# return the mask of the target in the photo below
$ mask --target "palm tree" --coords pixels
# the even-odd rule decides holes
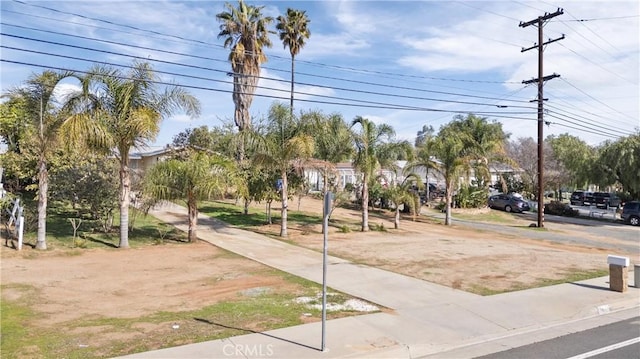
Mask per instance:
[[[400,153],[410,157],[411,145],[407,142],[397,142],[391,141],[396,134],[392,127],[386,124],[377,125],[369,120],[358,115],[351,123],[351,127],[359,124],[361,128],[360,132],[353,132],[353,136],[356,147],[355,157],[353,163],[354,168],[362,174],[362,231],[368,231],[369,181],[373,179],[376,171],[382,168],[391,169],[395,169],[395,161]]]
[[[292,119],[287,127],[283,125],[289,119],[286,106],[281,104],[276,103],[270,107],[269,115],[270,129],[266,136],[265,147],[254,156],[254,161],[259,165],[266,165],[277,169],[281,178],[280,196],[282,204],[281,213],[281,227],[280,236],[285,238],[288,234],[287,228],[288,200],[288,173],[292,168],[300,170],[305,161],[313,155],[314,143],[313,137],[303,132],[302,127]],[[283,138],[280,134],[280,129],[287,128],[287,130]]]
[[[434,140],[433,147],[435,154],[441,162],[440,171],[445,178],[446,194],[446,211],[445,224],[450,225],[451,202],[453,191],[457,188],[459,179],[464,172],[469,172],[473,167],[476,177],[486,179],[489,174],[488,164],[491,159],[500,158],[504,151],[503,147],[506,137],[499,122],[488,123],[486,119],[469,114],[466,118],[457,115],[453,121],[442,127]]]
[[[280,40],[282,41],[285,48],[289,48],[291,56],[291,81],[290,114],[293,118],[294,100],[294,69],[295,57],[305,45],[305,39],[310,38],[310,32],[307,26],[310,21],[307,16],[305,11],[288,8],[286,17],[281,15],[277,17],[278,24],[277,22],[276,28],[278,31]]]
[[[415,215],[420,204],[420,200],[415,191],[414,186],[418,189],[422,189],[423,185],[420,178],[417,174],[411,173],[400,183],[393,184],[387,189],[386,193],[389,199],[395,205],[394,224],[394,228],[398,230],[400,222],[400,204],[409,205]]]
[[[323,181],[322,194],[330,190],[328,178],[330,173],[337,163],[344,161],[351,157],[354,153],[353,138],[348,125],[344,120],[340,114],[333,114],[328,116],[318,111],[309,111],[301,114],[301,119],[306,133],[314,137],[314,154],[313,158],[318,160],[315,166],[321,171]]]
[[[154,200],[184,200],[188,209],[188,238],[189,242],[196,242],[197,235],[198,202],[215,197],[222,197],[230,186],[234,184],[236,176],[234,164],[223,157],[196,152],[187,155],[183,161],[175,158],[157,163],[146,173],[143,183],[143,193],[149,196]]]
[[[465,135],[457,132],[450,126],[443,126],[440,130],[437,137],[434,139],[433,146],[434,151],[440,163],[439,170],[443,176],[445,181],[445,202],[446,204],[445,225],[451,225],[451,205],[453,192],[457,187],[459,178],[463,171],[468,160],[463,154],[465,147],[464,142],[461,137]]]
[[[243,0],[239,0],[237,8],[229,3],[225,3],[226,11],[217,14],[216,19],[221,23],[218,38],[224,38],[224,47],[232,49],[228,57],[231,63],[234,87],[233,98],[235,106],[234,119],[236,125],[241,132],[251,127],[251,120],[249,111],[260,75],[260,65],[268,60],[262,47],[271,47],[271,42],[268,34],[274,32],[267,29],[268,25],[273,22],[273,18],[262,14],[263,7],[258,7],[246,4]],[[244,161],[244,146],[240,145],[238,156],[240,161]]]
[[[119,162],[120,195],[119,199],[120,213],[120,248],[128,248],[129,212],[131,185],[130,160],[129,153],[132,148],[143,146],[157,137],[163,117],[169,116],[179,109],[185,110],[188,115],[199,115],[200,107],[198,100],[183,89],[176,86],[166,88],[162,93],[154,87],[157,78],[149,64],[135,62],[127,73],[119,69],[98,66],[92,69],[84,80],[84,96],[72,99],[77,106],[84,106],[85,111],[68,119],[62,127],[72,143],[84,142],[93,149],[99,152],[115,156]]]
[[[33,137],[34,154],[37,158],[38,205],[37,203],[38,221],[36,249],[47,250],[46,237],[46,224],[49,180],[48,165],[51,156],[59,143],[59,133],[60,127],[64,121],[66,111],[57,100],[54,94],[55,88],[63,79],[76,76],[70,72],[63,72],[45,71],[41,74],[32,76],[28,79],[25,87],[14,89],[7,95],[11,98],[20,99],[28,118],[24,119],[31,125]]]
[[[426,184],[425,189],[427,202],[429,199],[429,187],[428,183],[429,179],[429,170],[438,170],[438,164],[434,155],[434,138],[430,136],[421,138],[423,139],[416,145],[414,159],[406,164],[404,170],[408,172],[414,172],[419,169],[425,169],[426,172],[425,177]]]

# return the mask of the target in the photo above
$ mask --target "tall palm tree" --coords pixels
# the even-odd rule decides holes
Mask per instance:
[[[271,47],[271,42],[268,35],[274,32],[267,29],[268,25],[273,22],[273,18],[262,14],[263,7],[258,7],[246,4],[243,0],[239,0],[237,8],[229,3],[225,3],[226,11],[217,14],[216,19],[221,23],[218,38],[224,38],[224,47],[232,49],[228,57],[231,63],[234,87],[233,96],[235,106],[234,119],[236,125],[241,132],[251,127],[251,120],[249,111],[260,75],[260,65],[268,60],[263,50],[264,47]],[[239,161],[244,160],[244,148],[241,143],[238,153]]]
[[[265,165],[277,168],[281,179],[280,196],[282,204],[281,213],[281,227],[280,236],[285,238],[288,234],[287,226],[288,210],[288,172],[292,169],[300,169],[306,160],[313,155],[314,143],[313,137],[303,132],[300,124],[292,119],[289,122],[288,127],[283,125],[289,119],[286,106],[281,104],[276,103],[270,108],[269,115],[270,128],[267,134],[264,148],[254,156],[254,161],[259,165]],[[286,128],[287,130],[283,138],[280,134],[280,129]]]
[[[291,56],[291,82],[290,105],[290,114],[293,118],[294,100],[294,69],[295,57],[305,45],[305,39],[309,38],[311,34],[308,28],[309,19],[308,18],[305,11],[288,8],[286,17],[281,15],[276,18],[278,22],[276,26],[280,39],[283,43],[284,47],[289,49]]]
[[[369,120],[358,115],[351,123],[351,127],[359,124],[361,128],[359,132],[353,132],[353,136],[356,147],[355,157],[353,163],[354,168],[362,174],[362,231],[368,231],[369,182],[374,178],[376,171],[382,168],[393,170],[395,167],[395,161],[400,153],[410,157],[411,145],[407,142],[394,142],[393,139],[395,132],[392,127],[386,124],[377,125]]]
[[[92,69],[84,80],[84,95],[74,98],[73,102],[78,106],[84,106],[84,111],[80,114],[70,117],[63,126],[63,130],[67,133],[71,143],[83,142],[96,151],[115,156],[119,162],[120,195],[119,199],[120,213],[120,248],[128,248],[129,212],[131,185],[130,160],[129,153],[132,148],[143,146],[155,139],[159,131],[161,120],[180,109],[185,110],[188,115],[198,115],[200,111],[199,101],[182,88],[176,86],[168,87],[163,91],[157,91],[155,84],[157,78],[149,64],[135,62],[127,73],[119,69],[98,66]]]
[[[451,225],[451,205],[453,192],[457,187],[459,178],[463,172],[468,161],[468,158],[464,156],[465,144],[462,138],[464,134],[459,133],[450,126],[443,126],[434,140],[433,145],[433,149],[437,157],[440,162],[439,167],[439,171],[445,179],[445,201],[446,205],[445,212],[445,225]]]
[[[233,179],[237,178],[234,163],[220,156],[211,155],[204,153],[192,152],[182,160],[174,158],[157,163],[146,174],[143,183],[143,193],[155,200],[184,200],[188,209],[188,238],[189,242],[196,242],[197,235],[198,202],[215,197],[222,197],[234,183]]]
[[[28,117],[24,119],[29,125],[29,129],[33,139],[34,153],[37,162],[38,202],[37,206],[38,220],[36,249],[47,250],[46,237],[46,224],[49,180],[48,165],[51,156],[59,143],[59,133],[60,127],[64,121],[66,110],[54,95],[55,88],[63,79],[76,76],[70,72],[63,72],[45,71],[41,74],[31,76],[27,81],[26,86],[10,91],[9,97],[21,99],[25,112]]]

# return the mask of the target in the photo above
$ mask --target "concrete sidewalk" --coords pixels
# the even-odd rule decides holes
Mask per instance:
[[[379,313],[345,318],[328,321],[326,331],[326,351],[321,351],[321,322],[177,347],[130,355],[125,358],[241,358],[261,357],[284,358],[338,358],[342,357],[385,358],[412,358],[425,356],[461,358],[478,356],[519,346],[623,319],[640,314],[640,289],[631,287],[624,293],[608,291],[608,277],[485,297],[476,295],[375,268],[357,264],[335,257],[329,257],[328,287],[392,309],[392,313]],[[255,233],[233,228],[201,214],[199,218],[198,237],[222,248],[270,266],[313,281],[322,283],[322,257],[321,253],[275,240]],[[176,205],[168,204],[151,211],[151,215],[186,231],[186,210]],[[629,282],[633,286],[633,272]]]

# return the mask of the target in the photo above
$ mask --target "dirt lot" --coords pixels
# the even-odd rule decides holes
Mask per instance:
[[[41,303],[36,309],[44,313],[37,320],[39,326],[49,328],[78,319],[102,316],[118,318],[134,318],[162,311],[168,312],[198,309],[216,302],[234,298],[242,291],[258,287],[276,288],[277,292],[296,291],[297,286],[272,273],[263,265],[232,255],[206,243],[190,245],[167,245],[125,250],[78,250],[70,252],[50,251],[38,254],[28,247],[20,252],[1,246],[2,300],[19,300],[30,304]],[[394,230],[390,214],[381,217],[373,213],[369,222],[383,225],[388,231],[357,232],[361,212],[336,208],[331,219],[351,223],[352,233],[340,233],[336,227],[331,228],[329,249],[332,255],[376,266],[459,289],[485,294],[534,286],[542,282],[567,277],[573,274],[606,269],[607,250],[562,244],[458,227],[447,227],[434,221],[403,219],[399,230]],[[321,226],[298,228],[291,226],[289,240],[296,244],[318,250],[322,248]],[[306,212],[321,212],[321,201],[305,197],[300,208]],[[263,232],[279,233],[279,226],[275,224],[259,228]],[[135,328],[138,334],[156,330],[154,326]],[[625,254],[635,263],[640,262],[638,253]],[[293,200],[289,208],[297,210],[298,202]],[[85,331],[100,330],[88,326]]]
[[[411,215],[402,219],[398,230],[394,229],[392,217],[389,213],[380,216],[374,211],[369,220],[370,224],[383,225],[386,231],[357,232],[360,226],[352,224],[350,233],[341,233],[333,227],[330,232],[329,250],[332,255],[396,272],[459,289],[486,294],[535,286],[586,272],[607,270],[606,258],[611,250],[548,241],[487,231],[475,230],[460,226],[449,227],[421,218],[413,222]],[[290,239],[297,244],[322,251],[321,226],[316,227],[290,231]],[[587,234],[587,229],[573,225],[547,224],[548,232],[575,235]],[[358,212],[337,208],[330,217],[335,220],[359,221],[362,214]],[[321,201],[305,198],[300,204],[301,211],[317,212],[322,208]],[[516,215],[498,212],[511,220],[506,226],[526,227],[533,222]],[[629,256],[633,263],[640,263],[640,256],[637,251],[631,253],[614,253]],[[484,213],[492,211],[488,209],[474,210],[453,210],[468,213]],[[275,234],[279,233],[279,224],[264,230]],[[299,204],[296,200],[289,208],[297,209]],[[608,238],[597,238],[602,241],[612,241]]]

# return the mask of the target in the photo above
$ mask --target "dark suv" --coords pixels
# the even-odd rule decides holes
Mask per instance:
[[[607,209],[610,207],[616,207],[616,208],[620,206],[621,200],[615,193],[599,192],[595,192],[593,195],[593,204],[598,208],[602,208]]]
[[[640,226],[640,201],[631,201],[626,203],[623,207],[621,217],[624,222],[630,224],[634,226]]]
[[[591,204],[592,199],[593,201],[593,196],[592,192],[585,191],[581,190],[577,190],[579,191],[574,191],[571,195],[570,199],[570,203],[573,205],[578,205],[583,206],[587,203]]]

